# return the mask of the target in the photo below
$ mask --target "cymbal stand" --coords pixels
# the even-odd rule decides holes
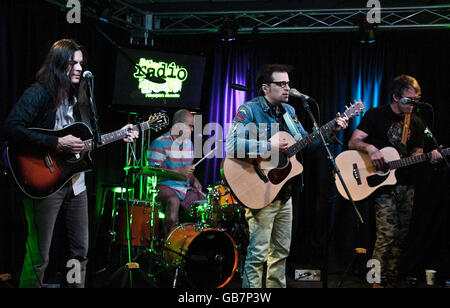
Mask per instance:
[[[147,191],[147,198],[148,200],[150,196],[151,203],[151,207],[150,226],[151,230],[150,247],[150,252],[154,252],[154,247],[156,238],[157,230],[158,232],[157,227],[155,222],[158,217],[159,213],[158,212],[158,208],[156,205],[156,196],[158,195],[159,191],[156,187],[157,185],[158,179],[156,175],[155,175],[148,178],[149,184],[149,188]]]

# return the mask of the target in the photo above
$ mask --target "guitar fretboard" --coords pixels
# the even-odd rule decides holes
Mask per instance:
[[[128,131],[128,127],[124,129],[118,130],[101,136],[101,142],[102,144],[98,146],[100,147],[122,139],[126,137]],[[137,131],[143,131],[147,130],[151,128],[151,124],[150,121],[147,121],[133,126],[133,129]],[[88,151],[92,150],[93,146],[93,139],[89,139],[84,141],[85,147],[84,151]]]
[[[290,147],[284,152],[288,157],[292,157],[305,148],[311,143],[313,142],[320,137],[318,132],[314,132],[305,137]],[[323,135],[325,135],[329,133],[329,132],[334,126],[336,122],[336,119],[331,120],[331,121],[319,128]]]
[[[292,157],[302,150],[317,139],[321,137],[318,131],[314,131],[314,132],[308,135],[294,144],[284,151],[284,154],[288,156],[288,157]],[[355,115],[359,113],[366,108],[362,102],[359,101],[349,107],[340,117],[350,119]],[[318,129],[324,136],[328,134],[331,129],[335,126],[336,122],[336,118],[335,118]]]
[[[431,158],[431,151],[430,153],[426,153],[421,155],[413,156],[408,157],[393,161],[391,161],[387,163],[389,167],[391,170],[400,168],[427,161]],[[450,153],[450,148],[448,148],[441,151],[445,155],[449,155]]]

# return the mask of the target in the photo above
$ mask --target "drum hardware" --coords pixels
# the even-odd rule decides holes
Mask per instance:
[[[128,198],[125,203],[125,208],[130,209],[125,212],[129,214],[124,215],[125,210],[119,211],[119,216],[122,222],[118,224],[117,233],[120,235],[115,239],[121,244],[126,244],[129,252],[129,263],[134,262],[139,265],[137,259],[143,259],[149,265],[147,279],[149,281],[149,277],[154,279],[157,271],[168,271],[168,268],[164,266],[164,261],[160,252],[157,248],[158,244],[159,211],[160,205],[156,200],[158,193],[157,184],[163,181],[185,179],[184,176],[164,169],[153,167],[125,167],[124,169],[130,175],[137,175],[144,176],[148,179],[145,200],[133,199]],[[143,248],[133,260],[131,260],[131,247],[136,247]],[[156,286],[153,281],[152,286]],[[123,221],[126,220],[126,225]]]
[[[117,225],[113,232],[116,233],[116,241],[128,248],[128,262],[116,272],[113,276],[122,275],[122,287],[126,286],[128,280],[133,288],[132,276],[144,278],[150,287],[156,287],[162,281],[157,281],[157,275],[161,273],[168,273],[162,279],[169,279],[168,286],[176,287],[185,281],[190,287],[224,287],[231,281],[234,275],[238,271],[240,253],[238,251],[240,247],[221,224],[225,221],[231,223],[237,214],[241,213],[240,205],[236,201],[227,187],[221,184],[208,186],[208,192],[204,195],[206,200],[192,202],[190,214],[195,218],[195,222],[176,225],[164,239],[158,236],[160,204],[156,200],[159,191],[156,187],[163,180],[159,179],[160,174],[164,180],[171,179],[178,179],[178,175],[164,169],[152,167],[146,168],[126,167],[127,176],[141,175],[149,179],[144,200],[135,199],[128,195],[121,198],[117,215]],[[131,247],[141,250],[135,258],[131,257]],[[142,264],[149,259],[150,267],[143,270]],[[139,258],[148,258],[143,261]]]
[[[137,174],[148,178],[149,188],[146,195],[146,200],[132,199],[127,193],[125,199],[122,194],[122,200],[125,206],[119,207],[119,216],[120,220],[115,233],[119,235],[115,237],[119,244],[126,245],[128,252],[128,263],[113,274],[113,278],[120,274],[124,275],[122,285],[124,287],[128,278],[130,287],[133,287],[132,281],[133,277],[132,272],[137,271],[139,276],[144,277],[151,287],[156,287],[155,283],[148,278],[152,276],[143,272],[136,260],[142,257],[148,257],[150,260],[150,266],[163,263],[161,256],[155,249],[157,238],[159,211],[159,203],[156,202],[156,197],[159,191],[156,187],[159,181],[170,179],[180,178],[180,175],[160,168],[148,167],[139,167],[130,166],[123,168],[126,172],[126,179],[128,184],[132,182],[132,177]],[[141,247],[145,249],[132,259],[131,252],[131,247]]]
[[[151,235],[150,250],[152,252],[154,252],[154,245],[155,243],[158,226],[157,222],[156,215],[157,217],[158,210],[156,210],[156,196],[158,195],[159,191],[157,188],[156,190],[158,179],[157,175],[152,175],[149,179],[150,186],[151,188],[147,190],[147,200],[149,197],[149,193],[151,200],[152,208],[150,220]]]
[[[131,166],[129,167],[125,167],[124,169],[125,171],[129,171],[134,174],[149,177],[156,177],[157,181],[159,182],[163,182],[169,180],[187,181],[187,177],[185,175],[161,168],[150,166],[145,166],[141,167],[137,166]]]

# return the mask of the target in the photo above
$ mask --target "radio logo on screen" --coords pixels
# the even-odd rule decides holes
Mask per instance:
[[[178,65],[174,62],[169,63],[163,62],[156,62],[151,59],[140,58],[138,65],[140,67],[135,69],[136,71],[133,76],[137,79],[139,83],[138,87],[142,94],[147,98],[180,98],[183,84],[188,78],[188,70]]]

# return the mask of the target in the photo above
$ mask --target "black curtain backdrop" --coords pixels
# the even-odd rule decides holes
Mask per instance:
[[[296,67],[291,76],[294,87],[316,99],[319,103],[320,115],[315,105],[310,106],[319,121],[324,124],[355,99],[373,96],[373,80],[379,80],[377,90],[380,105],[389,103],[389,87],[393,78],[402,72],[416,77],[422,86],[423,100],[434,105],[434,114],[424,110],[423,115],[438,141],[446,147],[450,145],[449,124],[447,117],[450,113],[449,74],[449,46],[450,32],[446,30],[406,30],[402,31],[379,31],[376,44],[365,46],[360,44],[356,33],[331,32],[327,33],[279,34],[253,36],[241,35],[236,41],[226,45],[212,35],[156,36],[154,49],[183,53],[204,55],[207,60],[201,112],[208,116],[211,101],[212,75],[216,73],[217,57],[222,56],[223,67],[236,53],[248,53],[251,59],[250,70],[253,76],[262,63],[287,63]],[[0,90],[1,98],[0,121],[4,120],[12,106],[31,83],[52,43],[61,38],[74,38],[88,50],[88,69],[96,75],[96,98],[102,132],[107,132],[118,129],[131,120],[128,114],[111,107],[116,51],[112,44],[96,30],[96,23],[84,17],[80,25],[68,25],[65,12],[43,1],[9,1],[0,2]],[[373,209],[367,201],[356,204],[366,223],[358,227],[358,220],[352,205],[337,194],[334,184],[332,167],[322,149],[304,155],[304,173],[305,187],[302,194],[298,189],[294,196],[294,222],[292,248],[288,269],[314,267],[333,272],[341,272],[351,261],[355,247],[367,248],[369,257],[374,243],[374,220]],[[450,278],[450,223],[449,172],[444,168],[432,168],[426,163],[417,175],[416,200],[407,251],[403,269],[405,273],[420,276],[425,268],[431,267]],[[98,226],[101,220],[101,201],[105,186],[124,182],[122,168],[125,157],[125,146],[120,143],[108,146],[98,154],[96,170],[90,174],[89,187],[91,223],[91,260],[96,259],[96,243]],[[3,248],[18,240],[24,244],[27,227],[24,221],[24,211],[10,211],[14,203],[22,203],[15,194],[5,194],[15,186],[13,182],[5,179],[1,195],[8,197],[1,214],[2,226],[0,260],[0,272],[17,272],[22,254],[20,247],[13,253],[6,254]],[[129,42],[128,33],[102,23],[101,30],[121,46]],[[343,145],[330,147],[335,155],[344,150],[356,124],[356,120],[352,120],[352,127],[340,135]],[[311,131],[312,123],[297,100],[291,100],[306,130]],[[199,177],[205,184],[218,175],[200,173],[204,167],[200,167]],[[101,260],[91,263],[90,275],[102,267]],[[369,107],[374,106],[375,101],[363,101]],[[427,141],[426,151],[432,150],[432,143]],[[2,230],[17,230],[21,232],[6,232]],[[357,92],[358,83],[363,85]],[[11,215],[22,216],[9,219]],[[145,114],[154,111],[147,109]]]

